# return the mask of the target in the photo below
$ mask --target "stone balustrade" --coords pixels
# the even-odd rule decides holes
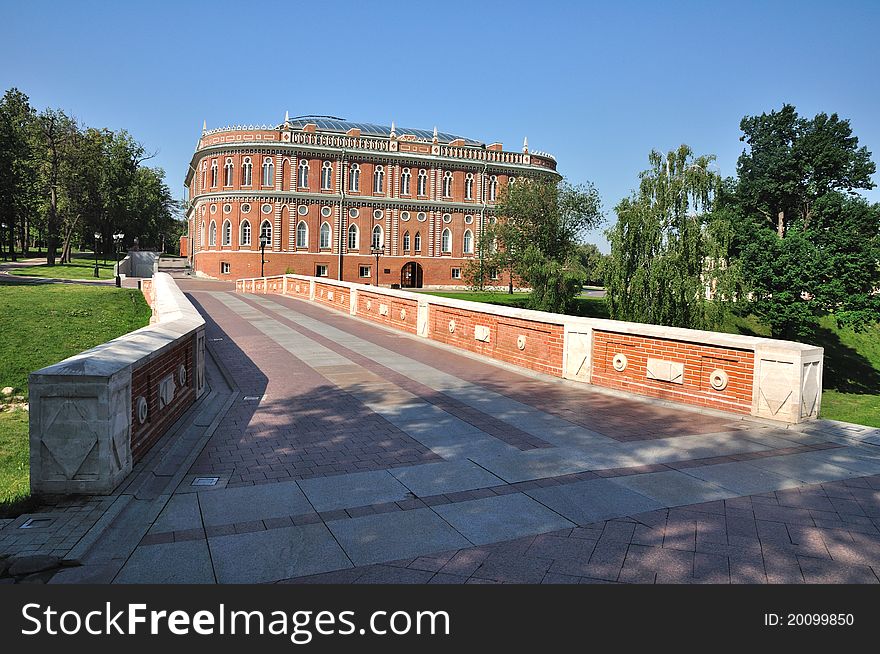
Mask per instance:
[[[204,355],[205,349],[204,320],[167,273],[157,273],[141,287],[152,309],[151,324],[35,372],[29,376],[30,410],[30,467],[31,489],[33,494],[108,494],[132,471],[132,466],[183,414],[205,391]]]
[[[404,331],[462,350],[546,374],[592,385],[687,404],[796,424],[819,416],[822,388],[823,349],[800,343],[755,337],[610,320],[577,317],[453,299],[334,280],[296,275],[237,280],[236,291],[248,293],[275,293],[306,299],[397,330]]]

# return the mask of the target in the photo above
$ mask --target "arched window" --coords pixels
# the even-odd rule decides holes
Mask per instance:
[[[321,188],[325,190],[332,190],[332,165],[330,161],[324,161],[322,165],[321,176]]]
[[[377,225],[372,229],[372,234],[371,247],[375,249],[381,249],[383,246],[383,231],[381,225]]]
[[[414,239],[414,251],[416,252],[420,252],[421,250],[421,234],[420,232],[416,232]]]
[[[417,196],[426,196],[427,174],[426,170],[422,169],[418,172],[417,187]]]
[[[348,250],[359,250],[359,231],[357,225],[351,224],[348,230]]]
[[[261,224],[260,231],[260,235],[262,241],[264,236],[267,242],[267,247],[271,246],[272,234],[272,225],[268,220],[264,220]]]
[[[453,175],[451,171],[446,171],[444,175],[443,182],[443,197],[452,197],[452,189]]]
[[[274,163],[271,157],[265,157],[262,166],[262,185],[266,187],[274,186]]]
[[[374,169],[374,184],[373,193],[384,193],[384,167],[381,165],[376,165]]]
[[[233,171],[234,165],[231,157],[226,159],[224,169],[224,186],[233,186]]]
[[[300,221],[297,226],[296,231],[296,248],[306,249],[308,246],[308,227],[305,221]]]
[[[218,164],[216,159],[212,161],[211,168],[211,186],[216,188],[218,180]]]
[[[473,173],[467,173],[465,183],[465,197],[468,201],[473,199],[473,192],[474,178]]]
[[[497,177],[494,175],[490,176],[489,189],[489,201],[496,201],[497,183]]]
[[[353,192],[359,192],[360,172],[359,164],[355,163],[351,163],[350,169],[349,190]]]
[[[404,252],[408,252],[410,249],[410,234],[407,230],[403,236],[403,248]]]
[[[409,168],[403,168],[401,178],[401,195],[410,195],[411,172]]]
[[[452,249],[452,236],[450,228],[445,228],[442,233],[441,240],[441,253],[451,253]]]
[[[224,246],[231,246],[232,228],[231,221],[227,220],[223,223],[221,235],[221,244]]]
[[[204,190],[207,186],[207,162],[203,160],[201,167],[202,171],[201,178],[201,189]]]
[[[323,222],[320,227],[319,238],[319,247],[323,249],[324,248],[330,248],[331,236],[331,230],[330,226],[327,222]]]
[[[216,246],[216,240],[217,230],[216,223],[212,220],[209,227],[208,242],[208,246],[212,247]]]
[[[252,164],[251,157],[244,157],[242,164],[242,186],[252,186]]]
[[[463,251],[468,254],[473,253],[473,235],[470,229],[466,229],[464,233],[463,240]]]
[[[240,246],[251,246],[251,226],[249,220],[245,220],[241,223],[240,230]]]
[[[301,188],[308,188],[309,169],[309,165],[308,160],[302,159],[299,164],[299,177],[298,186]]]

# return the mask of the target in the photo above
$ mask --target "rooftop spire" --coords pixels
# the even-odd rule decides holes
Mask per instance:
[[[396,138],[396,134],[395,123],[393,120],[391,123],[390,137],[392,138]]]
[[[439,138],[438,137],[438,130],[436,125],[435,124],[433,131],[433,136],[432,141],[434,142],[438,142]]]
[[[529,152],[528,141],[527,137],[524,137],[523,146],[523,153],[527,153]]]
[[[289,112],[287,109],[285,112],[284,123],[284,127],[288,129],[290,121],[289,116]]]
[[[206,120],[203,120],[203,126],[202,130],[203,134],[207,131]]]

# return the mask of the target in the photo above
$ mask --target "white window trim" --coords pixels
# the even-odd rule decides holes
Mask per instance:
[[[319,249],[329,249],[332,245],[332,229],[329,223],[325,221],[321,223],[319,230]],[[325,226],[326,228],[326,235],[327,233],[326,246],[324,243]]]

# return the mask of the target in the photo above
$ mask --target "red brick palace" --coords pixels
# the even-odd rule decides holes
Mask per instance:
[[[464,267],[479,251],[477,244],[484,224],[493,219],[494,206],[503,188],[518,176],[548,175],[557,178],[555,158],[546,153],[530,152],[526,141],[521,152],[504,151],[500,143],[489,144],[443,132],[354,123],[338,119],[312,116],[290,119],[277,126],[235,126],[203,131],[186,176],[188,236],[182,238],[181,253],[189,257],[196,274],[230,280],[261,275],[260,238],[266,237],[264,274],[298,273],[373,284],[377,275],[375,251],[379,249],[378,280],[381,285],[400,284],[404,287],[464,285]]]

